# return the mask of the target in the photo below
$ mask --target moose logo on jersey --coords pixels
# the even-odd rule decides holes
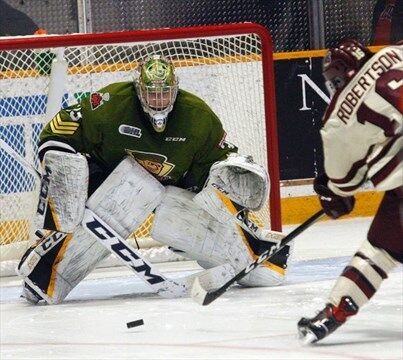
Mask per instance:
[[[175,165],[171,163],[167,162],[167,157],[164,155],[155,153],[147,152],[143,152],[134,150],[130,150],[126,149],[126,152],[131,156],[150,173],[162,181],[167,180],[171,177],[167,175],[174,169]]]
[[[94,110],[101,106],[103,103],[110,100],[110,94],[108,93],[104,93],[104,94],[97,92],[93,93],[91,93],[90,98],[91,109]]]

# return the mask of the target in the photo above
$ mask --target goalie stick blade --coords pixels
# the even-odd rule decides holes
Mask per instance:
[[[229,263],[221,265],[203,271],[200,273],[195,274],[196,276],[192,284],[190,295],[193,299],[193,300],[201,305],[206,305],[210,302],[206,303],[204,302],[209,300],[208,292],[211,292],[222,287],[224,283],[230,281],[235,274],[233,268]]]
[[[182,279],[174,280],[166,278],[154,265],[143,258],[139,252],[133,248],[111,227],[90,209],[86,208],[84,214],[82,225],[85,231],[94,238],[112,253],[116,255],[119,260],[138,275],[140,279],[152,289],[156,293],[165,298],[177,298],[186,297],[190,290],[191,284],[187,283]]]
[[[201,283],[197,277],[193,284],[191,291],[191,296],[194,301],[203,306],[208,305],[215,300],[220,296],[226,292],[230,286],[238,280],[240,274],[237,274],[236,276],[228,281],[219,288],[214,290],[206,290]]]
[[[162,297],[167,299],[180,298],[188,297],[189,289],[186,283],[182,283],[179,278],[178,281],[170,279],[168,279],[163,283],[161,284],[161,288],[156,291],[157,294]]]
[[[193,285],[191,291],[191,296],[194,301],[201,305],[206,305],[204,302],[208,293],[205,289],[201,286],[199,278],[196,277],[193,283]]]

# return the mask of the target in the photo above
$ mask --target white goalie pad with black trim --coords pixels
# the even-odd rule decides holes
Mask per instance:
[[[25,283],[29,285],[39,296],[49,304],[58,304],[62,302],[75,286],[81,282],[96,266],[100,261],[111,253],[89,235],[82,226],[78,226],[73,234],[66,234],[58,232],[51,232],[49,236],[44,237],[32,251],[30,251],[25,259],[20,262],[18,270],[19,276],[23,278]],[[55,253],[53,248],[57,248]]]
[[[210,260],[214,265],[225,263],[222,259],[225,243],[224,238],[209,230],[220,228],[221,224],[193,202],[194,194],[186,190],[171,186],[166,186],[166,195],[161,203],[156,210],[152,228],[150,234],[151,238],[184,252],[191,258],[197,260]]]
[[[267,199],[270,185],[268,174],[264,168],[254,162],[251,156],[245,156],[237,154],[230,154],[226,160],[217,162],[212,165],[206,186],[210,186],[215,187],[226,194],[232,201],[250,210],[257,210],[261,209]]]
[[[126,157],[114,170],[95,192],[91,196],[88,200],[86,206],[117,232],[119,235],[125,239],[144,222],[147,217],[159,204],[164,196],[165,188],[135,160],[130,157]]]
[[[86,159],[82,154],[76,153],[69,153],[56,150],[50,150],[45,153],[43,163],[43,173],[41,179],[41,185],[38,205],[35,222],[37,228],[44,228],[44,224],[46,212],[50,210],[54,221],[58,231],[68,233],[73,231],[80,223],[82,219],[88,194],[88,164]]]
[[[154,221],[150,236],[156,240],[183,252],[185,256],[197,261],[200,265],[204,264],[208,267],[217,266],[223,264],[230,264],[237,273],[254,260],[250,247],[244,233],[235,221],[220,222],[199,206],[193,200],[195,194],[183,189],[167,185],[165,197],[155,211]],[[285,271],[278,272],[275,268],[261,265],[240,282],[247,286],[271,286],[280,284],[285,278]]]
[[[63,241],[63,249],[58,252],[56,259],[51,253],[37,248],[32,251],[21,265],[20,273],[26,282],[30,286],[44,299],[49,303],[54,304],[60,303],[77,284],[104,258],[111,252],[89,233],[86,227],[78,226],[72,234],[63,234],[63,239],[56,235],[51,243],[56,245],[59,241]],[[132,158],[125,158],[99,187],[87,201],[86,206],[113,229],[122,237],[126,238],[137,228],[162,200],[165,189],[161,184]],[[42,276],[52,279],[42,290],[36,283],[40,282]],[[37,264],[43,264],[48,263],[39,274],[35,269]],[[108,231],[101,227],[97,231],[103,239]],[[85,214],[90,210],[86,209]],[[52,276],[48,276],[51,271]]]

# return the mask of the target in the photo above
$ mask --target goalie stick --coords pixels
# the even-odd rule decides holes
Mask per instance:
[[[214,301],[223,294],[235,283],[243,278],[262,263],[270,258],[281,250],[285,246],[291,242],[295,238],[323,216],[326,213],[321,209],[286,236],[279,242],[264,252],[254,261],[219,288],[215,290],[209,291],[204,288],[197,278],[194,281],[191,293],[192,299],[201,305],[208,305]]]
[[[105,247],[111,252],[115,254],[125,265],[131,269],[148,285],[159,295],[166,298],[172,298],[185,297],[189,296],[194,280],[198,279],[199,284],[202,279],[211,288],[217,288],[222,282],[224,273],[231,273],[232,269],[229,264],[220,265],[210,269],[188,276],[176,279],[169,279],[162,274],[150,263],[143,259],[140,253],[133,248],[115,231],[90,209],[86,208],[84,214],[82,225],[86,231],[94,237]]]
[[[30,163],[17,152],[9,145],[3,140],[0,137],[0,144],[1,146],[8,155],[12,157],[20,163],[25,169],[28,172],[39,180],[40,180],[40,176],[41,172],[37,169]]]
[[[148,286],[152,288],[155,293],[167,298],[184,297],[188,292],[190,284],[185,283],[181,278],[176,281],[167,278],[160,273],[133,248],[115,231],[90,209],[86,208],[83,219],[81,223],[85,230],[112,253],[114,253],[124,264],[135,272]]]
[[[123,263],[131,269],[148,285],[152,288],[154,292],[165,298],[185,297],[189,295],[195,278],[199,278],[198,283],[204,282],[209,289],[219,287],[225,279],[224,273],[228,278],[233,272],[229,264],[222,265],[181,278],[175,280],[167,278],[157,270],[155,266],[143,259],[142,255],[134,249],[109,226],[93,213],[90,209],[86,208],[82,222],[83,228],[112,253],[116,255]],[[5,151],[16,160],[29,172],[40,181],[41,179],[40,171],[32,164],[27,161],[6,143],[0,138],[0,144]]]

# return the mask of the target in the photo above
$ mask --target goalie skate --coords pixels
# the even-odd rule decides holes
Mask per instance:
[[[20,297],[24,299],[28,302],[32,304],[37,304],[39,301],[43,300],[37,292],[33,289],[28,284],[24,282],[23,287],[22,293],[21,293]]]

